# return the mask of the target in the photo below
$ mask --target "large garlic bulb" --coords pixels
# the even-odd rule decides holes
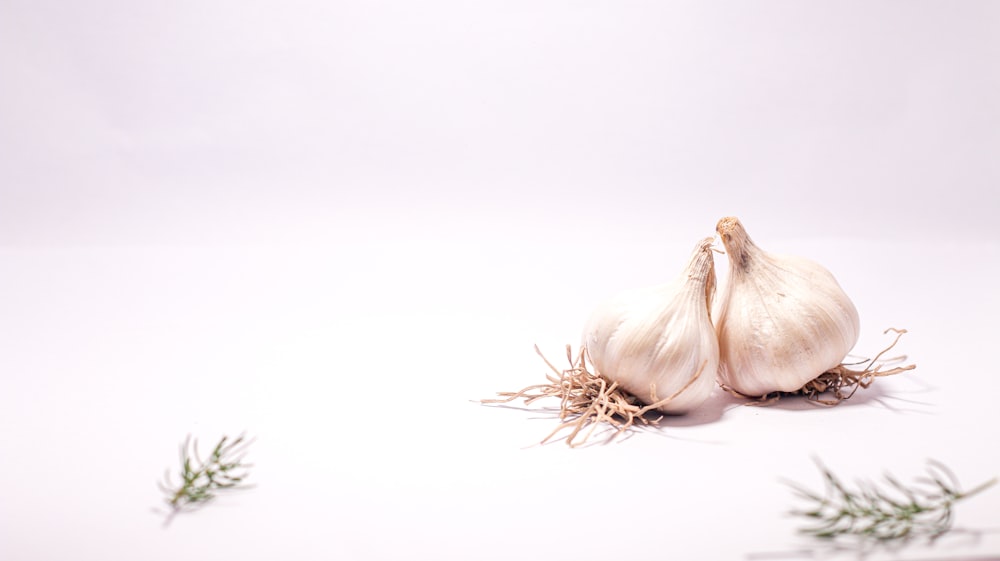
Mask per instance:
[[[597,372],[615,382],[648,405],[661,401],[691,384],[673,399],[657,408],[664,413],[685,413],[704,402],[713,389],[719,358],[719,350],[709,311],[715,288],[714,264],[711,246],[714,239],[708,238],[698,244],[687,267],[676,281],[663,285],[626,291],[605,302],[593,313],[584,330],[583,343]]]
[[[720,297],[715,317],[720,349],[719,381],[743,395],[762,396],[775,391],[794,392],[828,370],[839,365],[858,340],[860,323],[856,308],[827,269],[809,260],[797,257],[773,255],[758,248],[751,240],[737,218],[729,217],[718,221],[717,230],[726,249],[730,266],[729,280]]]

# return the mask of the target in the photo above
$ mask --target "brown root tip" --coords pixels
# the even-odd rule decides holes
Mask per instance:
[[[735,217],[726,217],[719,220],[716,227],[717,232],[727,253],[734,272],[738,272],[749,268],[751,258],[756,248],[739,219]]]
[[[734,217],[724,217],[717,222],[716,230],[720,236],[730,236],[736,231],[743,228],[738,218]]]

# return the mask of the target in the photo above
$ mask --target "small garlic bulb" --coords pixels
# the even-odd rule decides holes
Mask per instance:
[[[593,313],[584,330],[583,343],[596,371],[649,405],[663,400],[690,384],[672,400],[658,407],[664,413],[685,413],[703,403],[712,391],[719,358],[719,350],[709,311],[715,288],[714,263],[711,246],[714,239],[708,238],[698,244],[687,267],[675,282],[662,285],[626,291],[605,302]]]
[[[794,392],[829,369],[838,366],[857,341],[860,327],[858,312],[830,272],[812,261],[800,257],[772,255],[758,248],[751,240],[738,219],[729,216],[718,221],[717,230],[727,251],[730,267],[729,280],[720,297],[716,317],[720,354],[719,378],[721,383],[747,396],[762,396],[775,391]]]

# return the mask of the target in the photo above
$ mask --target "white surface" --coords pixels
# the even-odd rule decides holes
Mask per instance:
[[[390,3],[207,3],[178,4],[5,2],[0,7],[0,377],[0,558],[5,560],[262,559],[737,559],[766,554],[807,555],[785,512],[796,505],[780,477],[819,486],[813,455],[848,477],[915,476],[928,456],[947,462],[968,486],[1000,474],[993,331],[1000,308],[1000,240],[992,219],[1000,208],[1000,6],[990,3]],[[673,278],[696,242],[725,214],[738,214],[761,247],[812,257],[832,270],[862,313],[861,354],[881,350],[888,325],[910,329],[900,346],[919,369],[879,384],[840,408],[743,408],[721,394],[699,413],[611,445],[569,450],[561,444],[531,446],[554,426],[545,413],[483,407],[469,401],[538,381],[545,371],[531,345],[558,359],[596,303],[616,290]],[[254,488],[161,528],[155,481],[175,460],[175,448],[188,432],[206,441],[245,429],[259,438],[252,451]],[[898,558],[1000,555],[999,488],[958,506],[957,525],[983,534],[900,551]]]

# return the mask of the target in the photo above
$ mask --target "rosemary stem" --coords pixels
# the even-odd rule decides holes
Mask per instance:
[[[995,477],[981,484],[966,492],[958,494],[957,498],[964,498],[972,496],[977,494],[983,491],[997,483],[998,479]]]

